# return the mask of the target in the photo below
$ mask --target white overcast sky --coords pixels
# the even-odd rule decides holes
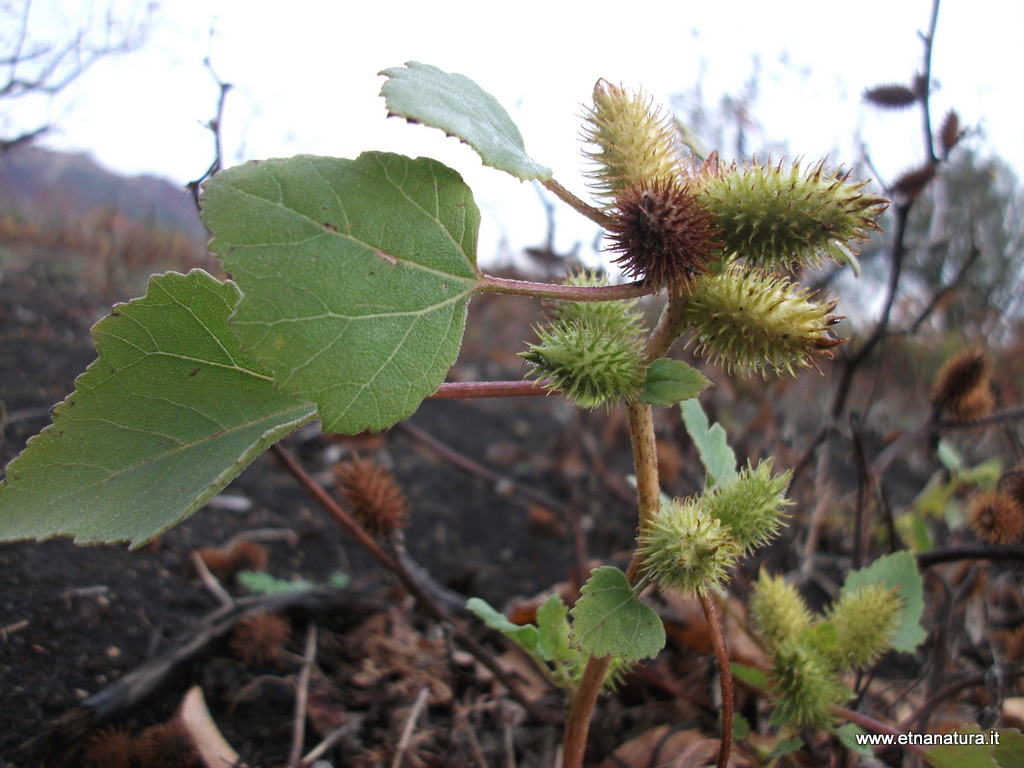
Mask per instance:
[[[894,175],[921,158],[920,119],[916,112],[878,114],[862,105],[860,94],[871,84],[908,80],[921,65],[922,47],[917,34],[927,26],[932,0],[861,0],[853,3],[816,0],[742,0],[650,2],[470,1],[313,2],[308,0],[260,4],[244,0],[168,0],[156,11],[152,33],[140,51],[100,62],[58,98],[4,105],[9,120],[24,128],[48,119],[57,126],[43,146],[88,152],[104,166],[128,174],[152,173],[182,184],[201,175],[212,158],[212,140],[202,124],[214,115],[218,89],[202,62],[208,54],[219,77],[235,86],[228,97],[222,132],[227,163],[305,153],[353,157],[366,148],[433,156],[458,169],[475,191],[483,212],[482,257],[504,236],[516,248],[541,242],[546,228],[536,191],[481,165],[472,152],[435,130],[386,119],[377,71],[414,59],[467,75],[495,95],[518,121],[531,156],[554,169],[557,180],[582,194],[579,115],[598,77],[644,88],[662,102],[699,84],[709,107],[724,93],[739,93],[759,60],[761,93],[753,115],[764,128],[751,145],[785,141],[790,153],[816,159],[827,154],[836,163],[854,161],[855,134],[859,131],[883,174]],[[1016,0],[942,0],[932,71],[942,87],[933,100],[936,121],[953,105],[965,124],[982,128],[987,148],[1024,169],[1024,112],[1020,82],[1024,4]],[[34,0],[33,33],[61,35],[109,5],[109,0]],[[559,246],[590,237],[592,225],[569,226],[570,213],[559,217]]]

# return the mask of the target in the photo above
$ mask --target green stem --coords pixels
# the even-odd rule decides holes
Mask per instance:
[[[483,274],[476,290],[481,293],[497,293],[528,296],[546,299],[574,301],[611,301],[637,298],[658,292],[659,287],[636,282],[618,285],[596,286],[578,286],[509,279]]]

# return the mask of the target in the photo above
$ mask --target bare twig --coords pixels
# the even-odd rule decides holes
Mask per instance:
[[[590,286],[582,286],[518,280],[488,275],[481,275],[477,287],[478,292],[525,296],[550,300],[581,301],[612,301],[637,298],[656,293],[660,290],[660,286],[636,282],[614,285]]]
[[[530,486],[498,473],[471,459],[419,427],[406,420],[399,423],[395,426],[417,441],[433,450],[448,461],[465,471],[478,476],[499,487],[512,489],[513,493],[566,517],[570,514],[568,507],[552,497]]]
[[[315,660],[317,644],[317,625],[313,622],[308,623],[302,665],[297,684],[292,743],[288,761],[288,768],[300,768],[302,762],[301,758],[303,749],[308,700],[309,683],[313,665]]]
[[[214,595],[222,607],[230,607],[234,605],[234,600],[207,567],[204,561],[197,551],[190,552],[190,560],[192,565],[203,584],[206,589]]]
[[[427,701],[429,690],[427,686],[423,686],[418,693],[404,725],[400,739],[391,763],[391,768],[399,768],[409,747],[416,723]]]
[[[199,199],[201,184],[206,180],[213,177],[223,166],[223,149],[221,131],[224,109],[227,95],[233,85],[221,80],[214,70],[209,55],[203,62],[219,88],[219,95],[215,115],[206,125],[214,137],[214,159],[202,176],[186,185],[198,209]]]

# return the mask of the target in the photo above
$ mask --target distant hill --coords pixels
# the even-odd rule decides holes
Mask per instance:
[[[86,153],[63,153],[32,146],[21,146],[0,154],[0,213],[14,213],[20,218],[39,223],[70,225],[78,221],[90,221],[115,213],[134,224],[149,229],[184,235],[204,244],[208,237],[189,192],[163,179],[151,176],[124,177],[102,168]]]

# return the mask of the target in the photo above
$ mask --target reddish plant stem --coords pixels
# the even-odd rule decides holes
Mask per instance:
[[[715,600],[705,592],[697,592],[710,630],[710,635],[719,671],[722,705],[722,734],[716,768],[725,768],[731,751],[733,732],[734,708],[734,690],[730,659],[724,636],[722,625]]]
[[[626,404],[636,471],[640,526],[641,530],[657,512],[660,500],[655,443],[651,406],[635,402]],[[588,660],[578,687],[570,702],[564,733],[563,768],[581,768],[585,752],[591,717],[601,691],[610,662],[610,657],[596,658],[592,656]],[[640,558],[635,552],[625,575],[634,587],[640,580]]]
[[[577,301],[612,301],[637,298],[658,292],[659,287],[636,282],[617,285],[593,286],[579,286],[516,280],[487,275],[481,275],[476,291],[483,293],[496,293],[526,296],[554,300]]]
[[[903,734],[900,730],[868,716],[838,705],[830,705],[829,710],[835,717],[847,720],[875,733],[891,735],[897,737]],[[905,748],[919,757],[924,758],[927,751],[916,745],[906,744]]]
[[[463,399],[513,397],[546,396],[553,392],[548,388],[549,380],[524,380],[481,382],[448,382],[442,383],[438,390],[426,399]]]
[[[355,521],[341,505],[322,488],[305,471],[278,443],[271,447],[272,452],[303,489],[313,497],[357,543],[381,565],[396,575],[402,584],[414,598],[422,611],[447,628],[454,640],[492,672],[505,686],[513,698],[533,717],[542,722],[549,720],[549,716],[533,703],[518,684],[502,667],[495,657],[455,624],[447,612],[424,588],[411,572],[396,558],[389,553]]]
[[[563,749],[563,768],[582,768],[586,748],[590,722],[594,707],[603,687],[604,681],[613,657],[609,656],[597,658],[592,656],[588,659],[582,678],[570,701],[564,730],[565,734]]]
[[[660,485],[658,476],[656,443],[651,406],[634,401],[626,404],[637,486],[638,516],[638,531],[642,531],[657,515],[660,504]],[[591,717],[604,682],[610,659],[589,657],[580,684],[571,701],[565,727],[563,768],[581,768],[584,756]],[[665,354],[678,335],[678,329],[688,296],[670,297],[657,326],[651,334],[645,348],[645,357],[649,362]],[[640,557],[635,551],[625,575],[634,587],[642,578]],[[711,625],[712,634],[721,631],[720,625]]]
[[[585,202],[570,192],[553,178],[542,182],[543,186],[575,210],[604,228],[610,223],[611,217],[603,211]]]

